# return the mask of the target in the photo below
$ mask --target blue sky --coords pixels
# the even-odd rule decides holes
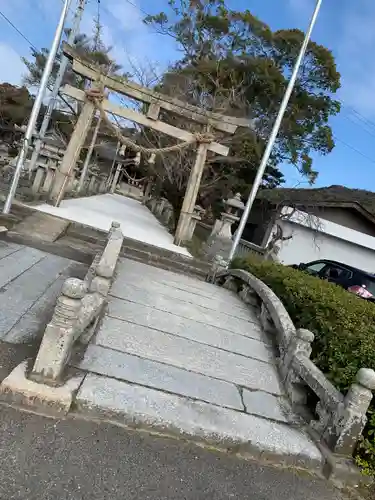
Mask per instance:
[[[338,95],[343,104],[341,115],[330,122],[338,142],[334,152],[327,156],[315,158],[314,168],[319,171],[316,187],[339,184],[355,188],[375,190],[375,1],[368,0],[323,0],[323,6],[313,36],[314,40],[332,49],[342,76],[342,87]],[[154,13],[166,7],[167,0],[131,0],[136,6],[131,5],[127,0],[101,0],[101,19],[104,26],[104,37],[106,42],[114,46],[113,53],[126,69],[132,65],[144,67],[151,61],[159,71],[178,56],[172,39],[154,33],[142,23],[143,11]],[[0,0],[0,9],[25,35],[37,47],[50,45],[62,4],[62,0]],[[295,27],[306,29],[316,0],[226,0],[229,7],[240,9],[249,9],[274,29]],[[0,17],[0,81],[7,81],[18,85],[25,70],[20,58],[29,54],[28,43]],[[92,30],[92,19],[97,9],[97,0],[89,0],[82,26],[83,30],[89,34]],[[284,170],[288,186],[305,186],[294,168],[286,166]]]

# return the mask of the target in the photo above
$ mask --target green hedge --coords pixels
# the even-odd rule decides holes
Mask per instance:
[[[231,267],[245,269],[266,283],[280,298],[297,327],[303,327],[312,331],[316,337],[313,346],[312,359],[338,389],[345,393],[353,381],[358,370],[363,367],[375,369],[375,303],[370,303],[346,291],[340,287],[297,270],[274,262],[264,261],[252,257],[245,259],[236,259]],[[359,448],[357,460],[368,473],[375,473],[375,402],[368,414],[369,421],[363,442]]]

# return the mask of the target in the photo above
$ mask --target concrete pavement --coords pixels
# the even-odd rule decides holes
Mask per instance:
[[[69,276],[82,274],[82,265],[68,259],[46,253],[36,249],[0,240],[0,340],[16,344],[29,342],[42,335],[45,326],[51,317],[52,312],[64,281]]]
[[[211,500],[343,500],[344,496],[325,481],[308,475],[261,465],[255,462],[241,460],[226,454],[209,451],[178,441],[152,437],[144,433],[129,432],[121,428],[104,423],[97,423],[76,419],[54,420],[0,406],[0,500]]]
[[[36,205],[33,208],[39,211],[106,231],[108,231],[113,220],[119,222],[125,238],[129,238],[190,257],[190,253],[183,247],[180,247],[173,244],[173,237],[148,209],[138,201],[121,195],[108,193],[93,196],[63,200],[58,208],[47,204]]]

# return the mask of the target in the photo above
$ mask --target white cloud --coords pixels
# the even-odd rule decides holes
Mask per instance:
[[[367,116],[371,118],[375,117],[375,60],[373,56],[375,47],[375,32],[374,28],[375,12],[375,5],[372,0],[359,0],[355,3],[349,2],[345,11],[343,12],[341,20],[341,33],[337,47],[338,57],[340,64],[342,75],[342,82],[341,97],[348,104],[354,107]]]
[[[20,58],[20,55],[10,46],[5,43],[0,42],[0,60],[2,64],[0,66],[0,82],[7,82],[16,85],[20,85],[21,83],[22,76],[25,72],[25,67]]]

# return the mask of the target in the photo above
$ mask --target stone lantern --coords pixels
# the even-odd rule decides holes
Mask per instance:
[[[240,216],[245,207],[241,199],[241,196],[238,192],[234,197],[224,201],[225,210],[221,214],[220,219],[216,220],[213,228],[206,245],[205,252],[209,258],[220,257],[226,259],[229,255],[232,243],[232,225],[236,222],[240,220]]]

